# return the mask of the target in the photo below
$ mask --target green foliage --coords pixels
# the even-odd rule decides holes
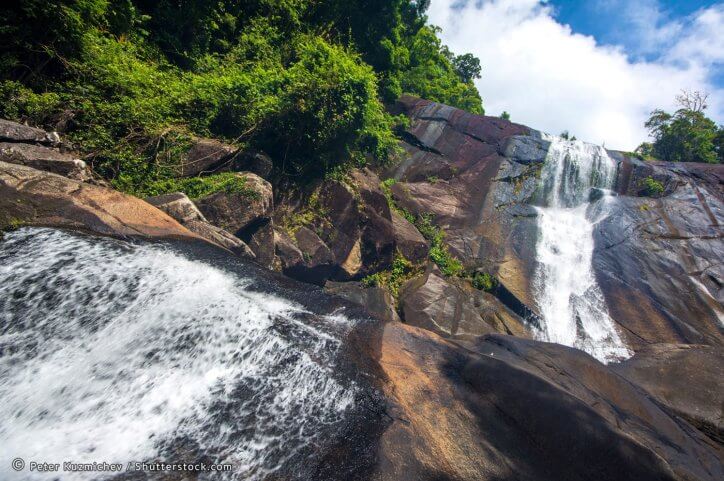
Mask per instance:
[[[362,285],[366,287],[381,287],[389,290],[395,300],[399,298],[399,290],[405,282],[411,279],[420,273],[420,267],[416,266],[402,255],[398,250],[393,259],[392,267],[389,270],[378,272],[368,276],[362,279]]]
[[[483,114],[482,101],[476,88],[471,81],[465,81],[459,76],[451,59],[451,55],[441,43],[437,35],[439,30],[433,27],[425,26],[419,30],[411,40],[409,47],[409,69],[401,76],[400,85],[403,92],[414,94],[427,99],[451,105],[476,114]]]
[[[664,186],[661,182],[656,180],[653,177],[649,176],[640,181],[639,185],[644,189],[646,195],[652,197],[656,197],[664,192]]]
[[[654,140],[652,144],[643,144],[638,148],[641,154],[655,157],[665,160],[677,162],[692,162],[721,163],[724,159],[722,155],[721,146],[722,127],[704,115],[703,111],[695,111],[687,109],[680,109],[672,115],[661,110],[653,111],[649,120],[645,124]]]
[[[682,91],[682,95],[677,96],[677,103],[681,106],[673,115],[660,109],[654,110],[645,125],[653,139],[653,143],[643,143],[637,149],[637,153],[647,158],[658,158],[664,160],[678,162],[695,162],[718,163],[724,162],[724,127],[718,125],[704,114],[707,107],[707,95],[699,92]]]
[[[510,115],[507,111],[503,111],[500,116],[501,119],[510,121]]]
[[[382,100],[391,101],[404,91],[482,113],[481,99],[471,81],[480,74],[479,61],[470,55],[455,57],[440,42],[434,29],[425,26],[427,1],[397,0],[358,0],[319,2],[304,0],[59,0],[20,0],[0,12],[0,116],[53,128],[60,118],[69,118],[67,137],[82,149],[93,169],[118,188],[133,192],[147,191],[151,185],[177,176],[179,164],[194,135],[217,137],[236,144],[266,151],[273,158],[278,178],[299,180],[326,174],[341,165],[360,165],[370,161],[385,164],[400,152],[395,133],[405,122],[385,112]]]
[[[159,195],[174,192],[184,192],[190,199],[195,199],[203,197],[219,192],[224,192],[230,194],[239,194],[251,198],[257,198],[259,194],[255,191],[247,186],[245,177],[236,173],[223,173],[208,176],[177,179],[167,179],[154,182],[145,187],[144,191],[137,194],[147,196]]]
[[[471,279],[473,287],[477,289],[482,290],[488,292],[493,291],[497,287],[498,283],[497,279],[491,275],[487,273],[479,272],[475,272]]]

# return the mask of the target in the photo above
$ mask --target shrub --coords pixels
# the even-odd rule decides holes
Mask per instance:
[[[472,285],[477,289],[489,292],[493,290],[497,287],[498,283],[497,279],[491,275],[487,273],[479,272],[475,272],[472,278]]]
[[[644,189],[645,195],[652,197],[658,196],[664,192],[664,186],[661,182],[656,180],[653,177],[649,176],[640,181],[640,186]]]
[[[392,267],[388,270],[379,272],[368,276],[362,279],[362,285],[366,287],[380,287],[389,290],[394,299],[399,298],[399,290],[403,284],[420,273],[420,268],[412,263],[407,259],[398,251],[397,251],[393,259]]]

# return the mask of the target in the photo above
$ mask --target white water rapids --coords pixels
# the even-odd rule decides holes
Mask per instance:
[[[332,315],[312,323],[302,307],[280,297],[246,289],[249,281],[205,263],[191,260],[162,245],[136,245],[108,239],[93,238],[47,229],[24,229],[8,234],[0,244],[0,478],[4,481],[46,479],[100,479],[103,473],[43,473],[11,470],[12,458],[61,463],[65,461],[122,463],[172,459],[200,454],[235,466],[232,473],[217,473],[197,479],[266,479],[293,456],[306,456],[304,450],[324,442],[325,428],[339,423],[354,403],[355,383],[334,378],[334,360],[340,347],[339,332],[349,328],[345,317]]]
[[[575,347],[585,351],[605,363],[631,356],[616,330],[613,320],[609,317],[603,294],[597,283],[592,264],[594,245],[594,225],[606,216],[608,204],[614,200],[608,193],[615,182],[616,164],[602,147],[581,142],[549,137],[551,143],[541,175],[540,195],[543,206],[538,207],[538,237],[536,249],[537,268],[534,279],[534,291],[542,320],[540,336],[542,340]]]

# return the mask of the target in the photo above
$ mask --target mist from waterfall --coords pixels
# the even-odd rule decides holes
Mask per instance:
[[[534,278],[534,293],[542,320],[541,329],[538,334],[541,339],[582,349],[603,362],[608,362],[625,358],[632,355],[621,339],[608,313],[604,297],[595,277],[592,263],[594,248],[594,225],[607,215],[609,203],[614,201],[610,194],[616,178],[616,163],[602,147],[555,137],[547,137],[550,147],[543,167],[539,189],[538,234],[536,249],[537,266]]]
[[[162,245],[132,244],[115,240],[87,237],[55,230],[26,228],[7,234],[0,246],[0,474],[2,480],[69,479],[102,479],[103,472],[47,473],[11,470],[11,458],[61,463],[65,461],[123,463],[205,457],[213,461],[235,465],[232,473],[215,473],[211,479],[259,480],[273,477],[275,471],[297,457],[294,465],[305,465],[305,456],[331,442],[355,399],[356,383],[337,375],[336,358],[341,343],[340,336],[352,323],[341,315],[322,317],[308,315],[303,307],[276,295],[249,290],[250,280],[200,261],[191,260]]]

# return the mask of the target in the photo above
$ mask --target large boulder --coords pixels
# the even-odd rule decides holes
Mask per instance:
[[[392,211],[391,214],[394,233],[395,244],[400,253],[407,259],[415,263],[423,261],[427,258],[429,250],[429,244],[416,227],[396,211]]]
[[[324,287],[324,291],[329,294],[338,296],[349,301],[364,307],[370,314],[384,321],[399,321],[400,319],[394,307],[394,299],[388,290],[378,287],[365,287],[357,282],[341,282],[327,281]]]
[[[498,335],[491,335],[463,345],[442,341],[435,334],[398,323],[387,323],[379,336],[363,334],[358,337],[378,354],[387,400],[390,423],[380,438],[373,480],[477,480],[496,479],[543,480],[551,479],[613,481],[636,480],[716,480],[724,476],[721,460],[722,449],[687,423],[673,416],[639,389],[585,353],[566,347]]]
[[[244,180],[244,188],[237,191],[220,191],[195,200],[196,205],[209,222],[238,236],[253,225],[269,221],[274,207],[272,186],[269,182],[252,173],[237,173],[237,177]]]
[[[680,416],[719,443],[724,445],[724,422],[722,418],[724,406],[724,353],[721,348],[711,346],[659,344],[649,347],[639,352],[632,358],[622,363],[613,365],[612,369],[633,383],[640,386],[659,402],[675,414]]]
[[[83,181],[89,180],[92,176],[85,162],[72,155],[47,147],[39,145],[4,142],[0,144],[0,161],[28,166],[36,169],[43,170],[68,177],[76,180]]]
[[[156,238],[175,238],[204,240],[158,209],[140,199],[106,188],[76,181],[62,176],[38,170],[25,166],[0,162],[0,228],[22,225],[52,226],[79,229],[105,235],[124,237],[133,236]]]
[[[236,236],[249,246],[256,256],[256,261],[265,267],[272,268],[276,262],[274,240],[274,225],[271,217],[274,207],[273,193],[271,184],[257,175],[249,172],[243,172],[234,174],[244,181],[243,189],[217,192],[196,200],[195,203],[208,222]]]
[[[497,332],[529,337],[529,330],[523,320],[490,294],[477,290],[467,280],[445,277],[434,264],[430,264],[423,275],[407,282],[400,291],[400,306],[402,317],[405,323],[433,331],[443,336],[454,336],[461,337],[482,335]]]
[[[0,118],[0,141],[5,142],[12,142],[38,144],[53,146],[58,146],[60,143],[60,138],[58,134],[54,132],[47,132],[44,130],[32,127]]]
[[[196,138],[189,149],[184,155],[181,160],[180,172],[181,176],[195,176],[220,170],[223,166],[232,162],[239,151],[236,147],[214,139],[202,138]]]
[[[256,257],[253,252],[243,241],[220,228],[212,225],[207,221],[195,205],[184,193],[176,192],[147,198],[146,201],[163,211],[193,232],[209,240],[214,243],[226,248],[234,253],[243,257],[254,259]]]

